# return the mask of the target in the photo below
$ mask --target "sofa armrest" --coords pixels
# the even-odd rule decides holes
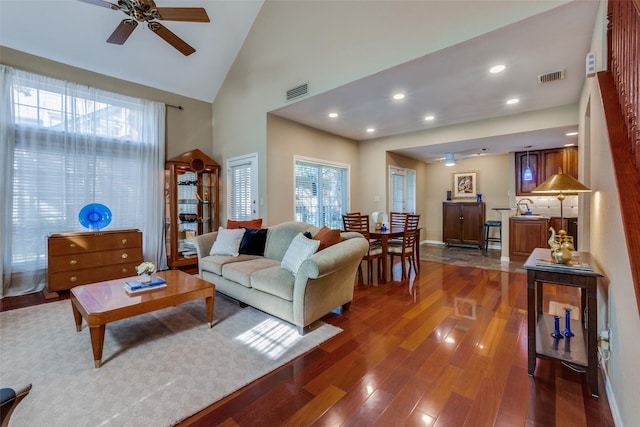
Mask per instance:
[[[316,253],[302,263],[297,275],[301,275],[307,278],[316,279],[332,273],[342,268],[345,264],[354,263],[359,263],[368,249],[368,244],[361,234],[355,233],[360,237],[349,238]]]
[[[195,237],[194,241],[196,248],[198,260],[207,256],[208,256],[215,241],[217,237],[218,232],[216,231],[214,232],[206,233]]]
[[[296,275],[293,296],[293,313],[294,323],[303,329],[312,322],[320,318],[337,307],[344,306],[352,301],[357,270],[362,260],[363,255],[367,252],[369,245],[366,239],[362,235],[358,237],[346,239],[313,255],[302,263]]]

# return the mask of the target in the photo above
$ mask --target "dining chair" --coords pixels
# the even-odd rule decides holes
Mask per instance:
[[[347,231],[357,232],[363,235],[369,242],[369,249],[362,259],[367,263],[368,279],[368,284],[373,284],[373,261],[377,261],[378,280],[380,280],[380,276],[382,257],[382,248],[380,244],[370,238],[370,232],[369,215],[360,215],[346,214],[342,216],[344,230]],[[358,269],[359,273],[359,284],[363,283],[362,265],[360,265]]]
[[[415,255],[417,253],[416,244],[418,225],[420,214],[405,214],[405,218],[403,228],[403,234],[399,244],[389,245],[388,250],[391,266],[393,266],[394,257],[399,256],[401,260],[401,265],[402,269],[401,280],[405,280],[411,272],[411,267],[417,274],[418,266],[418,261]],[[406,261],[409,261],[409,267],[407,272],[406,265]]]

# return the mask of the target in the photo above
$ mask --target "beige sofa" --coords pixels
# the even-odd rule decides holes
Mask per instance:
[[[268,228],[264,256],[248,255],[230,256],[208,255],[218,233],[214,232],[198,236],[195,240],[198,258],[200,278],[215,283],[217,291],[239,301],[243,305],[249,305],[293,324],[298,327],[299,334],[304,334],[312,323],[336,308],[348,309],[353,297],[354,285],[358,267],[368,248],[368,242],[358,233],[341,233],[341,241],[312,255],[303,262],[295,276],[287,270],[281,268],[281,262],[292,240],[300,233],[307,231],[314,235],[319,229],[309,224],[300,222],[287,222]]]

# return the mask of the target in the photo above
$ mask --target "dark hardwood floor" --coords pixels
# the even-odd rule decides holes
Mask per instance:
[[[555,361],[538,359],[535,377],[527,374],[526,277],[523,272],[512,272],[421,261],[421,270],[407,282],[395,281],[377,286],[356,286],[354,300],[349,311],[339,315],[327,315],[324,320],[343,329],[342,333],[313,350],[182,422],[179,426],[405,426],[614,426],[601,378],[599,399],[590,395],[585,376]],[[551,301],[579,306],[579,295],[573,289],[545,285],[545,308]],[[2,310],[44,302],[44,297],[27,296],[2,299]],[[397,263],[393,270],[394,278],[400,278],[400,269]]]

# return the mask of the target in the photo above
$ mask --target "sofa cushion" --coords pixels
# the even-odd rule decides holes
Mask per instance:
[[[251,276],[251,286],[255,289],[278,297],[288,301],[293,301],[293,293],[295,281],[295,277],[289,272],[281,268],[278,264],[277,266],[260,270],[255,272]]]
[[[262,227],[262,218],[247,220],[230,220],[232,219],[227,220],[227,229],[237,229],[242,227],[246,228],[259,229]]]
[[[213,244],[209,255],[219,255],[238,256],[240,244],[245,233],[245,229],[233,229],[231,230],[220,227],[218,231],[217,237]]]
[[[304,261],[316,252],[320,244],[320,240],[309,239],[304,236],[303,233],[299,233],[291,242],[281,262],[281,267],[295,275],[297,273],[300,266]]]
[[[257,256],[247,255],[240,255],[236,257],[230,256],[225,256],[215,255],[213,256],[207,256],[202,258],[198,261],[200,269],[211,272],[220,276],[222,276],[222,267],[226,264],[245,261],[250,260],[257,258]]]
[[[240,262],[228,263],[222,266],[222,275],[225,279],[233,281],[248,288],[252,287],[252,274],[258,271],[272,267],[278,267],[279,265],[278,261],[258,257],[252,260]]]
[[[298,234],[308,230],[313,227],[311,224],[300,222],[290,221],[269,227],[264,257],[276,260],[282,260],[292,241]]]
[[[313,238],[313,239],[321,241],[317,251],[320,251],[341,241],[341,237],[340,230],[336,229],[331,229],[325,226],[319,230]]]
[[[240,244],[239,253],[242,254],[254,255],[263,256],[265,247],[268,229],[255,229],[247,228]]]

